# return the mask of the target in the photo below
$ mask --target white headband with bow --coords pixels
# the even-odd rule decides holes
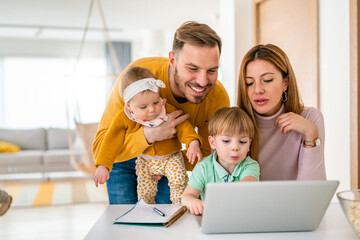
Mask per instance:
[[[154,92],[158,92],[159,91],[159,87],[164,88],[165,88],[165,84],[162,80],[158,80],[153,78],[146,78],[136,81],[128,86],[124,91],[123,96],[125,103],[126,103],[137,94],[141,92],[146,90],[150,90]]]

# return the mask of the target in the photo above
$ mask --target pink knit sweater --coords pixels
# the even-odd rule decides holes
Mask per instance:
[[[322,141],[321,145],[313,148],[304,148],[302,142],[304,138],[303,135],[295,131],[291,131],[284,135],[280,132],[279,127],[274,125],[276,119],[283,111],[284,105],[280,110],[272,116],[269,117],[265,117],[258,114],[255,114],[259,130],[260,138],[259,152],[260,178],[262,180],[305,180],[326,179],[326,175],[324,161],[324,153],[325,135],[323,115],[320,111],[312,107],[305,107],[301,115],[305,118],[313,122],[317,125],[319,132],[319,136]]]

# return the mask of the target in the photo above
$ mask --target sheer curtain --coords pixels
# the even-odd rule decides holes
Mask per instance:
[[[131,43],[129,42],[112,42],[113,45],[117,56],[119,61],[121,71],[127,67],[131,62],[132,61],[131,56]],[[106,54],[107,72],[108,74],[112,74],[115,72],[114,65],[113,61],[112,61],[108,44],[106,44]],[[117,77],[112,78],[108,79],[107,84],[107,91],[106,98],[108,98],[110,94]]]

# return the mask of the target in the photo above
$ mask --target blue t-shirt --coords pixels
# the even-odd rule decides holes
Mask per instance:
[[[207,183],[216,182],[234,182],[239,181],[243,178],[247,176],[252,176],[259,180],[260,170],[258,162],[252,159],[248,155],[246,158],[236,165],[231,175],[217,162],[217,155],[216,151],[207,157],[203,158],[201,162],[197,163],[193,170],[188,184],[201,192],[201,199],[204,199],[205,192],[205,188]]]

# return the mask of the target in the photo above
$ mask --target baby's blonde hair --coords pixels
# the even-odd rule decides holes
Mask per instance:
[[[121,97],[123,98],[123,93],[126,88],[128,86],[136,81],[146,78],[155,78],[155,76],[149,69],[141,67],[131,67],[125,72],[121,79],[120,83],[119,92]]]

